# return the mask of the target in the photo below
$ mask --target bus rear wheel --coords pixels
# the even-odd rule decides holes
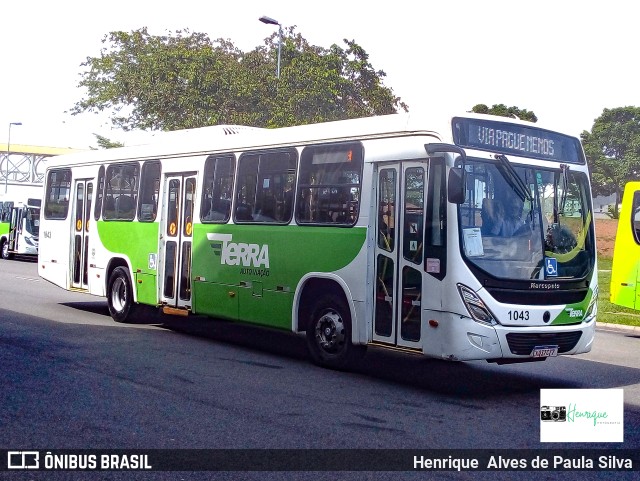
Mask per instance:
[[[307,325],[306,336],[308,350],[314,363],[321,366],[336,369],[343,369],[363,355],[366,347],[353,345],[351,341],[351,319],[349,309],[339,297],[328,293],[318,299],[311,311],[311,316]]]
[[[133,292],[132,283],[128,271],[123,267],[116,267],[113,271],[109,279],[107,296],[109,312],[112,318],[117,322],[127,322],[135,309],[135,305],[133,301]]]

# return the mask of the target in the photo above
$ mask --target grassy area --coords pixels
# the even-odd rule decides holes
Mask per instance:
[[[609,301],[610,291],[611,269],[612,259],[599,257],[598,259],[599,279],[598,277],[599,284],[598,307],[597,322],[640,326],[640,311],[637,311],[613,304]]]

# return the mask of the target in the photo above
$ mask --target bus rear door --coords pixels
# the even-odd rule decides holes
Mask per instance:
[[[165,307],[165,312],[172,313],[171,309],[177,309],[174,313],[186,313],[192,306],[191,272],[192,252],[192,240],[194,216],[194,206],[196,198],[196,174],[170,174],[165,177],[164,193],[160,231],[159,265],[162,273],[160,282],[161,300]]]
[[[93,188],[93,182],[85,179],[74,180],[73,194],[72,215],[74,220],[72,228],[73,230],[73,238],[71,284],[71,288],[84,290],[88,289],[88,264],[89,242],[89,226]]]
[[[424,225],[424,208],[426,172],[425,164],[416,162],[404,162],[399,164],[384,164],[379,167],[377,198],[377,239],[375,251],[375,277],[373,338],[375,342],[412,349],[421,350],[422,276]]]

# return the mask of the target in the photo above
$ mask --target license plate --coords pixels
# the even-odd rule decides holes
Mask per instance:
[[[531,353],[531,357],[535,358],[546,357],[556,357],[558,354],[558,345],[552,346],[536,346]]]

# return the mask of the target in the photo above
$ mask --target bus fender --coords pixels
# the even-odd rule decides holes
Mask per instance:
[[[116,267],[122,267],[126,268],[128,272],[133,286],[135,287],[136,278],[133,272],[132,266],[129,258],[125,255],[114,255],[109,261],[105,271],[104,289],[105,295],[108,291],[108,285],[111,274]],[[137,289],[133,288],[132,290],[133,296],[133,301],[137,304]]]
[[[311,301],[317,299],[320,294],[319,289],[336,292],[344,296],[346,302],[349,307],[352,323],[352,344],[366,344],[367,340],[366,327],[364,320],[364,302],[354,302],[352,293],[345,281],[339,276],[333,273],[311,272],[302,277],[296,288],[292,309],[292,331],[298,333],[304,333],[306,329],[306,319],[308,316],[309,305]]]

